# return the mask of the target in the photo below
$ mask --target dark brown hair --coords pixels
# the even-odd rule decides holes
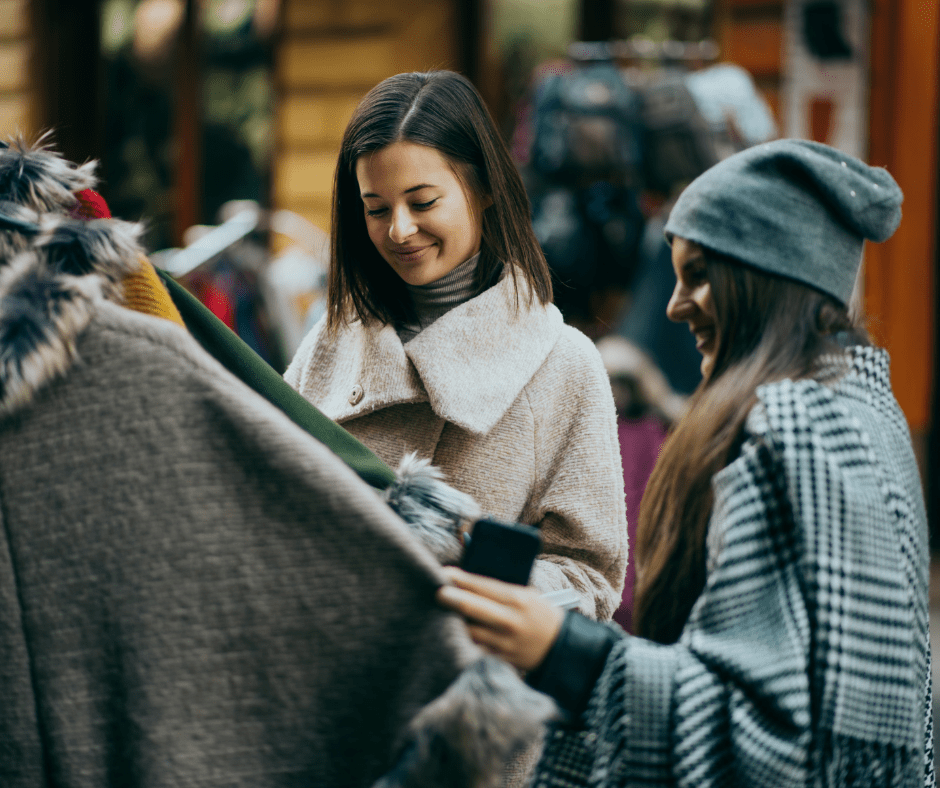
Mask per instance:
[[[769,274],[703,249],[718,326],[718,347],[714,366],[690,399],[686,412],[667,438],[641,503],[636,542],[637,570],[634,617],[638,634],[660,643],[676,642],[695,602],[704,588],[706,572],[705,539],[713,504],[712,477],[738,455],[745,418],[756,402],[757,387],[774,380],[807,378],[819,373],[821,356],[840,349],[833,335],[848,331],[853,343],[869,343],[864,329],[853,323],[845,306],[832,297],[800,283]]]
[[[487,288],[506,264],[514,278],[519,274],[530,284],[530,298],[534,295],[543,305],[553,299],[549,269],[531,226],[529,201],[518,171],[478,92],[464,76],[448,71],[403,73],[386,79],[370,91],[358,105],[344,133],[334,179],[330,266],[327,301],[327,322],[331,332],[353,317],[392,324],[412,317],[411,301],[404,283],[380,255],[369,238],[355,168],[358,157],[402,140],[434,148],[448,160],[458,178],[479,198],[489,197],[493,203],[483,211],[481,254],[475,277],[475,295]]]

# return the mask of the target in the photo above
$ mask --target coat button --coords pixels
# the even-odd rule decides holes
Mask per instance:
[[[352,389],[349,398],[349,404],[355,406],[362,400],[364,391],[360,385],[355,385]]]

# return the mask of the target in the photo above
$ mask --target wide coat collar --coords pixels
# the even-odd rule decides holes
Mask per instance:
[[[334,366],[342,365],[342,359],[361,358],[357,380],[340,380],[346,376],[328,375],[334,383],[320,405],[333,419],[342,422],[397,403],[427,402],[438,416],[476,434],[485,434],[501,419],[555,346],[565,324],[555,305],[527,304],[529,291],[525,281],[518,279],[518,304],[511,277],[507,275],[491,288],[447,313],[404,345],[392,326],[354,323],[341,331],[329,355]]]

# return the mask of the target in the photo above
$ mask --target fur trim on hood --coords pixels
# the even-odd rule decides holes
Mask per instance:
[[[74,192],[95,187],[97,162],[91,162],[78,166],[61,157],[49,144],[50,134],[44,134],[33,144],[27,143],[21,136],[7,143],[0,143],[0,201],[15,203],[40,213],[51,212],[68,212],[79,204]]]
[[[75,360],[76,340],[93,314],[92,302],[102,297],[121,301],[121,279],[139,266],[143,251],[138,242],[142,226],[115,220],[84,221],[71,218],[68,213],[77,203],[73,190],[94,187],[94,163],[75,167],[41,144],[31,147],[19,140],[0,148],[0,212],[13,220],[0,229],[0,414],[7,415],[29,402],[47,383],[66,372]]]

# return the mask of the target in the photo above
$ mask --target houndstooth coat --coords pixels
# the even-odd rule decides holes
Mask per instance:
[[[555,730],[534,781],[536,786],[746,786],[750,788],[802,786],[933,786],[928,603],[928,544],[922,492],[906,423],[890,389],[887,354],[880,349],[861,347],[848,350],[850,370],[831,387],[812,380],[768,384],[758,391],[759,403],[749,416],[742,453],[714,479],[715,501],[708,537],[708,580],[678,643],[666,646],[628,637],[615,644],[592,695],[583,731]]]

